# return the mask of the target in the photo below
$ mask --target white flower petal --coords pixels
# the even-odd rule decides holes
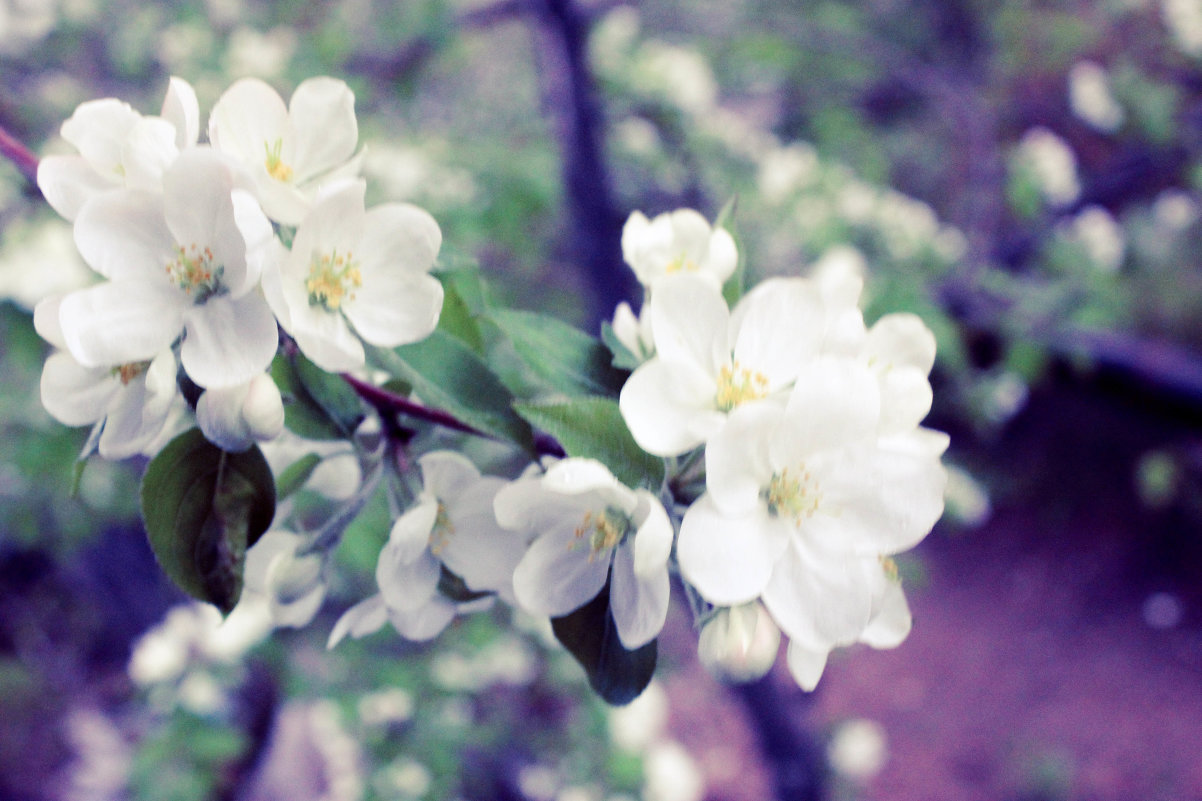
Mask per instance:
[[[439,320],[444,298],[443,285],[429,274],[415,276],[370,274],[365,272],[362,287],[357,290],[355,296],[343,306],[344,313],[364,340],[378,346],[390,348],[419,341],[433,332]]]
[[[824,671],[830,649],[809,649],[793,641],[788,644],[786,661],[791,674],[799,686],[806,691],[814,690]]]
[[[121,161],[122,149],[127,132],[142,117],[128,103],[112,98],[106,98],[83,102],[61,128],[62,136],[79,150],[80,154],[101,174],[119,174],[122,166]]]
[[[283,139],[288,126],[288,112],[283,100],[269,85],[259,79],[245,78],[235,82],[220,97],[210,113],[208,128],[209,140],[215,148],[235,156],[248,167],[255,166],[264,173],[267,150],[274,142]]]
[[[385,271],[416,275],[429,272],[440,249],[442,237],[438,224],[428,212],[414,205],[401,203],[389,203],[374,207],[367,211],[357,255],[363,263],[366,283],[369,264],[374,272],[377,266]]]
[[[180,78],[172,76],[169,80],[169,86],[164,98],[160,116],[172,124],[176,133],[175,143],[178,150],[182,150],[197,143],[199,135],[200,117],[198,100],[194,89],[188,82]]]
[[[164,172],[180,153],[175,142],[175,128],[168,122],[160,118],[149,117],[140,119],[130,130],[123,144],[122,155],[124,182],[127,187],[155,191],[159,190]]]
[[[346,372],[363,367],[367,358],[362,343],[351,329],[342,313],[330,313],[319,306],[299,305],[289,303],[291,326],[288,330],[303,353],[319,367],[328,372],[337,373]]]
[[[426,641],[434,638],[446,628],[456,615],[456,605],[436,594],[425,604],[415,609],[407,610],[388,607],[388,619],[401,636],[413,641]]]
[[[458,498],[461,493],[481,479],[480,471],[470,459],[455,451],[432,451],[421,456],[418,461],[422,473],[423,485],[426,491],[445,503],[449,504]]]
[[[677,543],[677,556],[682,577],[692,585],[710,602],[724,607],[749,601],[760,595],[768,584],[777,563],[786,549],[789,537],[789,525],[769,515],[766,509],[758,508],[746,515],[726,516],[717,508],[706,493],[685,512]]]
[[[719,290],[705,280],[686,274],[667,277],[657,282],[651,294],[649,305],[650,324],[658,357],[666,361],[690,364],[715,377],[719,367],[728,363],[730,354],[728,339],[729,310]]]
[[[55,352],[47,358],[41,375],[40,388],[42,402],[47,411],[60,422],[69,426],[80,426],[93,423],[105,416],[108,406],[120,388],[120,382],[109,367],[83,367],[69,353]]]
[[[826,321],[817,288],[802,278],[774,278],[763,281],[741,299],[730,317],[734,360],[741,368],[753,370],[767,378],[767,391],[772,392],[788,386],[797,376],[803,364],[817,353]]]
[[[790,396],[773,451],[774,462],[783,467],[797,464],[816,451],[874,437],[878,430],[880,415],[880,391],[878,382],[867,367],[849,360],[824,357],[807,363],[798,374],[796,385]]]
[[[782,630],[792,639],[811,651],[856,642],[870,620],[874,604],[884,587],[878,558],[874,556],[860,557],[825,553],[795,537],[779,560],[762,596],[765,605]]]
[[[346,84],[339,80],[323,76],[308,79],[298,85],[289,102],[289,129],[294,141],[293,151],[296,173],[294,180],[300,183],[340,165],[351,157],[358,140],[357,122],[354,111],[354,95]]]
[[[356,639],[361,638],[377,631],[388,622],[388,612],[381,595],[376,594],[354,605],[341,615],[331,631],[327,643],[327,649],[332,649],[348,635]]]
[[[399,516],[390,529],[389,543],[393,550],[391,555],[404,565],[414,562],[427,550],[439,511],[439,502],[437,498],[425,491],[417,502]]]
[[[912,626],[911,613],[899,580],[888,580],[885,593],[876,612],[860,636],[860,641],[874,648],[881,649],[895,648],[903,642],[909,634]]]
[[[198,385],[208,388],[216,388],[245,383],[266,370],[275,355],[278,344],[278,331],[275,319],[262,296],[256,292],[238,298],[223,296],[211,298],[203,305],[190,307],[185,314],[186,334],[181,350],[181,362],[186,372]]]
[[[94,197],[79,210],[74,227],[75,242],[86,262],[101,275],[114,280],[133,278],[156,280],[168,285],[163,267],[175,258],[175,240],[164,219],[162,197],[154,193],[132,190],[113,190]]]
[[[658,569],[644,572],[636,572],[634,547],[624,544],[617,548],[614,554],[610,593],[610,607],[619,638],[624,648],[633,650],[645,644],[656,637],[662,629],[668,609],[670,586],[666,564],[661,565]]]
[[[704,443],[707,434],[720,427],[724,416],[715,410],[714,401],[717,387],[713,375],[690,363],[669,363],[657,357],[639,366],[626,381],[619,396],[619,408],[632,435],[641,448],[652,454],[666,457],[682,454]]]
[[[109,367],[151,359],[175,340],[183,324],[178,292],[172,288],[138,281],[114,281],[71,293],[63,298],[59,308],[59,319],[65,344],[80,363],[86,366]]]
[[[770,403],[755,403],[738,407],[730,414],[724,427],[709,440],[706,449],[706,480],[708,493],[715,508],[730,516],[750,514],[761,505],[761,492],[769,485],[776,467],[771,460],[771,450],[783,417],[783,411],[778,405]]]
[[[425,605],[435,596],[440,574],[440,563],[426,551],[410,562],[404,562],[399,557],[401,550],[391,541],[382,548],[377,567],[376,575],[380,592],[390,610],[414,611]]]
[[[43,195],[52,208],[67,220],[74,221],[86,201],[94,196],[120,186],[116,176],[106,176],[99,173],[81,156],[71,155],[49,155],[40,160],[37,171],[37,184]]]
[[[639,499],[639,510],[644,516],[634,535],[633,554],[633,568],[637,576],[644,577],[655,574],[664,569],[670,556],[674,533],[672,524],[661,502],[648,491],[640,489],[635,492]]]
[[[934,335],[917,315],[906,313],[894,313],[883,316],[870,329],[864,347],[865,356],[880,366],[905,367],[916,367],[925,377],[932,369],[936,354],[936,341]]]
[[[514,592],[519,604],[531,614],[554,617],[566,615],[593,599],[604,586],[609,569],[610,558],[588,559],[588,543],[575,537],[573,525],[569,522],[543,534],[534,541],[515,569],[513,578]]]
[[[494,501],[494,512],[499,525],[507,529],[539,534],[569,518],[579,524],[588,510],[590,498],[547,491],[542,484],[541,476],[536,475],[512,482],[500,489]]]

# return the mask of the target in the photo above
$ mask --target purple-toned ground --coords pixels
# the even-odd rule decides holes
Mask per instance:
[[[814,717],[824,724],[855,716],[877,720],[887,732],[890,758],[881,772],[864,787],[863,798],[901,801],[935,799],[1070,799],[1104,801],[1202,798],[1202,638],[1197,611],[1185,595],[1182,618],[1171,628],[1152,628],[1144,618],[1148,591],[1133,580],[1131,562],[1140,547],[1103,518],[1085,523],[1076,515],[1073,530],[1051,530],[1030,515],[1000,517],[978,531],[929,538],[917,552],[928,573],[925,583],[909,591],[915,625],[909,640],[892,652],[856,648],[831,663],[815,698]]]

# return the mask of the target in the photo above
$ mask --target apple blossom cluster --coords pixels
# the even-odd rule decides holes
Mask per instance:
[[[369,500],[383,493],[394,517],[376,562],[375,592],[347,609],[332,627],[329,645],[391,627],[408,640],[430,640],[460,616],[503,603],[547,619],[605,700],[624,704],[648,686],[676,575],[696,620],[701,660],[726,677],[746,681],[767,672],[787,634],[787,663],[800,686],[813,689],[832,649],[858,642],[891,648],[907,636],[911,619],[893,558],[922,540],[943,512],[945,436],[920,426],[930,407],[935,337],[913,314],[890,314],[868,327],[859,308],[862,278],[838,266],[804,277],[769,278],[743,294],[734,236],[692,209],[627,219],[620,247],[645,292],[641,310],[621,304],[600,340],[530,313],[482,309],[520,357],[553,390],[524,398],[492,368],[485,327],[460,341],[439,325],[454,278],[434,270],[442,233],[428,213],[402,202],[366,208],[353,95],[342,81],[316,77],[300,84],[287,104],[260,80],[236,81],[213,106],[202,144],[197,99],[189,84],[173,78],[159,116],[144,116],[114,98],[83,103],[62,128],[77,153],[45,157],[37,181],[50,204],[72,224],[78,250],[100,279],[89,287],[46,299],[34,310],[37,329],[55,348],[43,368],[42,397],[49,412],[68,425],[94,424],[92,442],[103,457],[152,456],[143,484],[143,515],[160,564],[183,589],[228,611],[254,603],[278,626],[306,626],[325,603],[335,546]],[[476,435],[508,442],[528,466],[517,476],[487,475],[453,445]],[[294,509],[288,496],[301,484],[325,498],[331,511],[318,517]],[[315,428],[336,433],[311,443],[297,435]],[[334,490],[329,466],[343,458]],[[455,325],[479,326],[470,314]]]
[[[86,288],[44,300],[34,310],[38,332],[59,350],[46,361],[41,392],[48,411],[69,426],[101,422],[98,449],[110,459],[154,452],[183,426],[188,412],[176,376],[180,369],[201,393],[194,407],[196,421],[211,441],[231,451],[279,435],[284,419],[280,393],[266,372],[280,346],[280,328],[311,361],[330,372],[364,367],[363,342],[392,347],[426,337],[437,323],[443,297],[441,284],[429,274],[441,242],[439,226],[427,212],[400,202],[365,209],[353,94],[341,80],[315,77],[299,85],[287,105],[271,87],[255,79],[238,80],[218,99],[208,119],[207,143],[200,143],[200,115],[196,93],[184,80],[172,78],[159,116],[144,116],[113,98],[85,102],[62,127],[62,137],[78,152],[45,157],[39,165],[38,184],[50,205],[71,223],[80,255],[102,280]]]

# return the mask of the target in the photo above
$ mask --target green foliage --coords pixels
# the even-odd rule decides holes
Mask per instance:
[[[338,375],[328,373],[317,367],[302,354],[297,353],[276,355],[271,367],[271,375],[280,391],[284,403],[286,427],[295,434],[310,439],[324,440],[349,438],[364,419],[365,411],[361,400]]]
[[[655,493],[659,491],[665,476],[663,460],[644,451],[637,445],[625,424],[617,403],[607,398],[597,397],[584,397],[561,401],[520,403],[515,405],[517,412],[534,426],[553,436],[570,456],[596,459],[606,465],[617,479],[631,488],[645,487]]]
[[[163,571],[190,596],[213,604],[228,614],[241,596],[245,553],[271,525],[275,510],[275,483],[270,469],[257,446],[243,453],[226,453],[208,441],[198,429],[191,429],[172,440],[148,465],[142,484],[142,512],[151,547]]]
[[[596,395],[616,397],[625,381],[627,373],[612,366],[611,353],[602,342],[551,316],[522,311],[497,309],[489,312],[489,318],[511,342],[516,352],[550,391],[572,396]]]

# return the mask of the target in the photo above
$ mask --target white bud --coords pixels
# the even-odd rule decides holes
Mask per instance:
[[[780,631],[763,606],[758,601],[738,606],[719,609],[703,627],[699,638],[698,652],[703,665],[717,676],[737,682],[747,682],[763,677],[775,662],[780,645]]]
[[[273,380],[266,374],[259,374],[249,382],[241,410],[247,431],[255,440],[264,441],[274,439],[282,432],[284,424],[284,409],[280,392]]]

